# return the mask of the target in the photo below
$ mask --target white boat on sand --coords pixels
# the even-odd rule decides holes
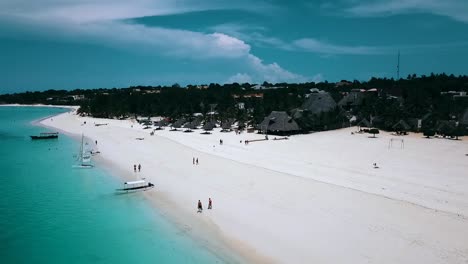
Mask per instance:
[[[117,191],[121,192],[138,191],[150,189],[155,187],[153,183],[149,182],[147,182],[144,180],[138,180],[136,181],[129,181],[124,183],[124,187],[120,189],[117,189]]]

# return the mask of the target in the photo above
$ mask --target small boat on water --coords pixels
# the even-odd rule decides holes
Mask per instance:
[[[145,180],[138,180],[136,181],[129,181],[124,183],[124,188],[118,189],[116,190],[120,192],[138,191],[150,189],[155,187],[155,185],[150,182],[146,182]]]
[[[46,133],[40,133],[40,135],[38,136],[30,136],[32,140],[47,139],[54,139],[58,138],[58,132],[50,132]]]

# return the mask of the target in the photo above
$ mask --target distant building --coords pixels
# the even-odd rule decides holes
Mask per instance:
[[[265,86],[258,84],[254,85],[250,88],[257,90],[260,90],[266,88]]]
[[[159,90],[145,90],[144,93],[147,94],[157,94],[161,93],[161,90],[157,89]]]
[[[463,91],[448,91],[446,92],[441,92],[441,95],[458,96],[467,96],[467,92]]]
[[[347,80],[343,80],[341,81],[336,83],[335,86],[336,87],[340,87],[352,85],[352,82],[346,81]]]
[[[232,97],[236,99],[241,98],[263,98],[264,93],[248,93],[243,95],[233,94]]]
[[[254,85],[250,88],[257,90],[275,89],[279,89],[286,88],[288,87],[282,86],[270,86],[272,87],[265,86],[258,84]]]
[[[85,96],[83,95],[73,95],[72,98],[73,96],[73,100],[77,101],[75,100],[81,100],[85,99]]]

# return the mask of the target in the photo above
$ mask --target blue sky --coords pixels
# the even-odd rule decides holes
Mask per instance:
[[[288,1],[272,0],[248,1],[200,0],[0,0],[0,93],[30,90],[119,87],[138,85],[196,84],[215,82],[290,82],[354,80],[366,80],[372,77],[396,77],[397,50],[401,51],[401,75],[439,73],[468,74],[468,0],[349,0],[319,1],[292,0]]]

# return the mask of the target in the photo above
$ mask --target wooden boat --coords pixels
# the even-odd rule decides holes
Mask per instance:
[[[146,182],[145,180],[136,180],[138,181],[133,181],[125,182],[124,184],[124,188],[118,189],[116,190],[120,192],[138,191],[145,190],[149,189],[154,188],[155,185],[150,182]]]
[[[38,136],[30,136],[32,140],[45,139],[54,139],[58,138],[58,132],[51,132],[47,133],[40,133],[40,135]]]

